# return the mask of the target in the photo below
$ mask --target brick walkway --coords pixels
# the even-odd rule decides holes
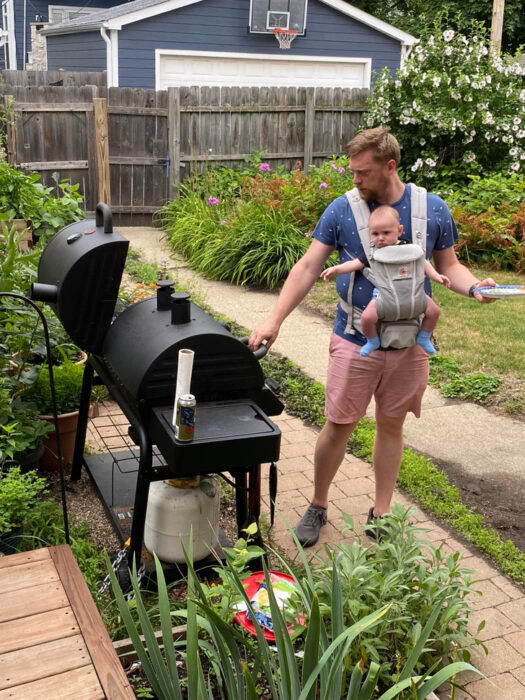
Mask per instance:
[[[486,620],[486,626],[477,636],[486,644],[490,655],[473,655],[472,663],[488,677],[497,687],[476,675],[471,681],[465,674],[462,680],[471,695],[456,690],[455,700],[525,700],[525,595],[504,576],[423,512],[406,496],[397,489],[393,500],[415,508],[414,520],[421,527],[430,529],[424,536],[436,546],[444,542],[444,553],[460,552],[462,567],[474,570],[475,589],[483,594],[472,599],[471,628],[474,632],[481,620]],[[313,451],[318,432],[315,428],[307,427],[297,418],[284,414],[272,420],[282,429],[281,459],[278,464],[279,480],[275,522],[271,534],[274,544],[291,560],[296,554],[296,549],[285,523],[295,526],[308,504],[313,490]],[[342,513],[350,514],[360,531],[373,502],[374,486],[372,466],[351,455],[347,455],[331,487],[328,521],[314,550],[321,548],[324,543],[352,541],[350,537],[343,538],[340,527],[343,523]],[[262,496],[264,503],[263,512],[269,521],[267,470],[263,470]],[[437,695],[445,700],[449,694]]]

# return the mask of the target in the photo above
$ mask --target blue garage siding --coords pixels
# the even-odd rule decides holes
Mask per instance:
[[[48,70],[56,70],[61,69],[73,71],[106,71],[106,45],[99,32],[84,32],[70,35],[55,35],[47,36],[47,50]]]
[[[54,5],[78,7],[91,6],[103,9],[115,6],[121,4],[122,0],[90,0],[90,3],[85,0],[27,0],[26,7],[26,60],[28,54],[31,50],[30,27],[30,23],[36,21],[36,16],[40,15],[42,21],[47,22],[49,18],[48,15],[48,5]],[[19,70],[24,69],[23,55],[23,37],[24,15],[22,0],[15,0],[14,4],[15,22],[15,29],[17,64]]]
[[[274,54],[279,51],[276,40],[272,35],[248,34],[247,29],[249,14],[249,5],[245,0],[205,0],[195,4],[123,27],[119,34],[119,86],[155,88],[155,49],[167,49]],[[393,71],[400,65],[400,45],[398,41],[352,19],[315,0],[309,0],[306,36],[297,38],[285,55],[360,57],[372,57],[372,70],[380,70],[384,65]]]

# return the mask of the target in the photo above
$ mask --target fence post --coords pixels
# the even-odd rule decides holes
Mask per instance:
[[[93,103],[95,142],[95,155],[97,175],[98,191],[98,202],[103,202],[109,205],[111,204],[109,157],[108,128],[107,101],[105,98],[94,98]]]
[[[12,165],[16,165],[16,157],[17,153],[16,144],[16,115],[14,110],[15,98],[11,95],[4,95],[4,105],[6,110],[7,120],[6,124],[7,150],[7,162]]]
[[[314,135],[315,113],[315,87],[307,87],[306,92],[305,117],[304,148],[304,172],[308,173],[309,168],[313,161],[313,147]]]
[[[175,195],[173,190],[177,188],[180,183],[180,88],[171,86],[168,90],[168,123],[167,127],[168,145],[168,154],[170,159],[168,199]]]
[[[89,201],[85,196],[85,211],[94,211],[99,200],[97,199],[98,191],[97,192],[98,185],[96,151],[96,139],[94,119],[94,109],[92,103],[91,108],[86,110],[86,131],[87,147],[88,169],[89,193]],[[92,93],[91,103],[97,97],[98,89],[95,85],[91,86]]]

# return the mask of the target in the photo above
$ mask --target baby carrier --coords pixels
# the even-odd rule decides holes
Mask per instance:
[[[426,189],[411,184],[411,212],[412,244],[397,246],[389,246],[375,250],[371,244],[368,223],[370,211],[366,202],[362,200],[356,188],[346,193],[356,224],[362,245],[371,267],[361,271],[379,291],[377,302],[377,309],[379,320],[379,335],[382,347],[404,348],[415,344],[415,340],[426,305],[426,298],[424,290],[424,269],[426,246],[427,212]],[[361,331],[361,309],[352,305],[352,297],[355,273],[352,273],[348,290],[347,301],[341,300],[341,307],[349,315],[345,332],[351,335]]]

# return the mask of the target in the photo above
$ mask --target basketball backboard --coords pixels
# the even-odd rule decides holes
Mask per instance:
[[[295,30],[301,36],[305,34],[306,24],[307,0],[250,0],[250,8],[249,29],[250,33],[271,34],[275,28]]]

